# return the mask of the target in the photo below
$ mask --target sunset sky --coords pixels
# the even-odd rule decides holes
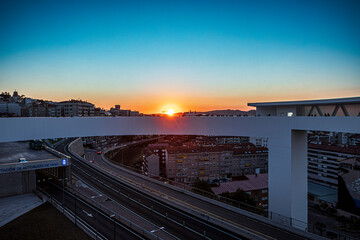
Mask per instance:
[[[74,1],[37,0],[33,1],[0,1],[0,91],[17,91],[29,97],[58,101],[81,98],[107,109],[119,103],[122,108],[137,110],[146,113],[154,113],[172,109],[176,111],[230,109],[248,110],[247,102],[315,99],[360,96],[360,1],[232,1],[228,0],[218,1],[121,1]]]

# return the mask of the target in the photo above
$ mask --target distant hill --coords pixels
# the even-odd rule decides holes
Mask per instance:
[[[215,110],[203,112],[196,112],[199,114],[219,115],[242,115],[247,114],[249,116],[255,116],[256,112],[255,110],[246,111],[236,110],[226,109],[228,110]]]

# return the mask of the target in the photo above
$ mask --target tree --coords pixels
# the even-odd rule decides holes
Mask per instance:
[[[204,194],[205,192],[212,193],[211,186],[207,181],[203,180],[201,180],[197,179],[193,184],[193,192],[197,193]]]
[[[252,197],[248,194],[242,190],[241,189],[237,189],[237,191],[233,193],[226,192],[221,194],[221,196],[232,199],[233,200],[240,202],[245,203],[249,205],[256,206],[257,204],[253,197]]]
[[[316,222],[315,227],[320,233],[321,237],[322,236],[325,229],[326,229],[326,225],[324,223],[320,222]]]

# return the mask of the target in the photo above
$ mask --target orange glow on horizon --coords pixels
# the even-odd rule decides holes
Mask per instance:
[[[166,114],[169,116],[174,116],[172,115],[176,112],[172,109],[168,109],[170,110],[167,110]]]

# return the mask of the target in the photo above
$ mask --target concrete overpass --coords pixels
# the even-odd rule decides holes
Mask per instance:
[[[31,192],[34,190],[36,185],[35,170],[43,169],[50,175],[55,178],[59,179],[67,177],[70,181],[71,177],[71,173],[70,169],[71,163],[70,157],[52,149],[47,147],[43,150],[34,150],[30,148],[28,142],[9,142],[5,143],[0,143],[0,197]],[[19,158],[23,158],[24,162],[19,162]]]
[[[273,117],[111,117],[51,118],[0,118],[0,142],[68,137],[98,136],[115,135],[143,135],[166,134],[206,135],[268,137],[269,141],[269,211],[297,220],[306,228],[307,216],[307,131],[311,130],[360,133],[360,117],[283,117],[275,116]]]

